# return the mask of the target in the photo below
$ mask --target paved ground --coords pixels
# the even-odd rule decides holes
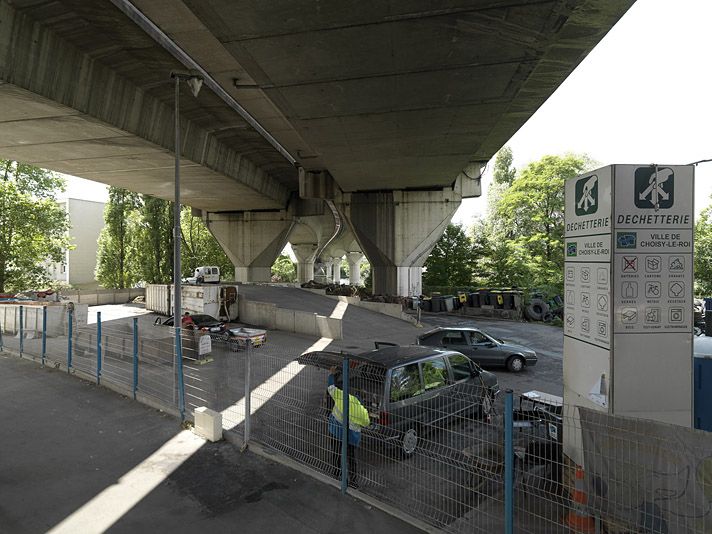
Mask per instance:
[[[407,462],[394,459],[392,454],[372,454],[360,453],[367,484],[361,491],[440,524],[454,526],[458,517],[471,517],[463,527],[471,530],[473,520],[484,527],[500,515],[499,510],[480,520],[469,510],[478,509],[480,486],[471,481],[462,481],[462,451],[473,446],[497,445],[500,440],[495,427],[489,428],[476,419],[452,423],[446,432],[430,437],[419,452]],[[277,376],[281,389],[253,418],[253,437],[322,473],[328,465],[325,423],[328,412],[321,404],[326,378],[324,371],[285,376],[282,372],[290,361],[318,341],[307,336],[271,331],[267,345],[255,351],[252,367],[253,385],[268,390]],[[531,346],[540,355],[539,364],[516,374],[493,368],[503,388],[510,387],[519,393],[533,389],[561,394],[562,340],[561,329],[536,324],[476,319],[455,315],[428,314],[423,317],[423,327],[350,305],[344,315],[344,340],[328,343],[327,349],[354,352],[372,349],[374,339],[409,344],[430,327],[441,325],[474,324],[497,336]],[[92,324],[95,311],[101,310],[105,334],[112,336],[105,344],[104,376],[130,376],[130,317],[137,315],[142,339],[168,338],[161,361],[151,368],[153,376],[145,372],[151,362],[142,360],[139,377],[139,393],[153,389],[157,400],[169,401],[176,390],[171,366],[172,352],[170,333],[165,327],[153,326],[154,314],[144,314],[139,305],[92,307],[89,319]],[[200,511],[222,510],[215,519],[222,529],[223,514],[231,522],[233,512],[251,498],[242,485],[222,492],[211,491],[211,482],[195,482],[196,488],[181,490],[169,482],[179,480],[188,483],[193,474],[181,478],[181,473],[201,473],[194,477],[200,481],[217,478],[219,487],[225,487],[225,474],[235,474],[236,480],[249,479],[250,485],[261,487],[255,480],[263,474],[259,467],[250,467],[257,475],[244,475],[234,470],[248,462],[229,445],[210,446],[203,448],[168,480],[169,487],[191,500]],[[232,353],[216,342],[211,363],[200,366],[186,361],[185,370],[188,409],[203,405],[231,414],[236,422],[235,432],[241,436],[240,411],[231,407],[244,395],[245,353]],[[337,301],[302,290],[242,285],[242,292],[252,299],[276,303],[287,308],[310,309],[329,316],[334,310]],[[95,325],[83,328],[75,349],[75,367],[84,364],[90,372],[95,360]],[[289,495],[290,500],[299,501],[269,475],[265,475],[264,484],[268,495]],[[66,349],[66,339],[48,339],[49,352],[59,352],[60,361]],[[125,402],[107,413],[124,413],[123,406],[136,410],[137,403]],[[68,405],[63,411],[81,413],[77,421],[93,415]],[[27,340],[24,347],[38,353],[40,340]],[[105,395],[115,395],[85,383],[83,387]],[[56,379],[44,370],[36,370],[46,380]],[[158,506],[169,506],[170,491]],[[146,500],[162,495],[159,487]],[[53,373],[62,380],[70,379],[64,373]],[[116,527],[132,522],[129,515]],[[260,390],[253,392],[253,398],[260,399]],[[143,502],[130,513],[144,509]],[[69,436],[65,445],[68,449],[73,441]],[[43,405],[54,404],[43,398]],[[8,345],[18,342],[7,338]],[[159,390],[159,382],[168,386]],[[153,434],[152,427],[143,433]]]
[[[37,364],[0,353],[0,403],[3,407],[3,434],[0,463],[0,531],[14,534],[46,532],[100,493],[113,485],[181,430],[176,419],[97,386],[57,371],[39,368]],[[419,532],[415,528],[307,476],[250,452],[240,453],[231,444],[206,444],[113,525],[108,532],[183,532],[310,533],[338,532],[363,533],[381,532],[404,533]],[[121,502],[110,502],[107,508],[121,507]],[[83,532],[93,532],[91,519]]]

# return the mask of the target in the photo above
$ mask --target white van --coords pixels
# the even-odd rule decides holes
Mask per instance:
[[[195,269],[194,273],[195,283],[199,284],[206,283],[220,283],[220,272],[219,267],[215,266],[200,266]]]

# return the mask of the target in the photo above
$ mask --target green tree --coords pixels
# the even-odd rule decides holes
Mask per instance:
[[[219,266],[222,279],[226,280],[234,278],[234,266],[200,217],[192,216],[190,207],[183,207],[181,215],[181,270],[184,277],[191,276],[197,266]]]
[[[507,235],[512,235],[511,243],[516,253],[525,259],[529,286],[551,286],[560,293],[563,287],[564,182],[582,173],[592,165],[586,156],[569,154],[565,156],[556,156],[548,155],[524,168],[512,184],[502,195],[494,215]]]
[[[512,240],[503,238],[501,232],[495,231],[490,221],[477,220],[471,229],[474,248],[479,252],[475,258],[476,267],[475,271],[478,276],[479,285],[494,287],[526,287],[529,281],[529,275],[522,247],[516,247]]]
[[[712,206],[709,206],[703,210],[695,227],[694,245],[695,247],[694,262],[695,284],[695,293],[698,295],[712,295]]]
[[[104,210],[105,227],[101,231],[98,242],[96,277],[100,284],[107,288],[121,288],[132,287],[139,279],[137,246],[141,246],[136,239],[136,231],[132,222],[137,221],[132,215],[137,209],[139,200],[138,195],[128,190],[111,186],[109,190],[109,199]]]
[[[289,256],[285,254],[281,254],[274,263],[271,269],[272,274],[271,279],[274,282],[285,282],[292,283],[297,281],[297,274],[295,265]]]
[[[146,195],[140,195],[140,206],[136,214],[137,242],[141,244],[137,248],[140,279],[148,283],[171,283],[173,274],[173,203],[165,200]]]
[[[476,256],[472,242],[461,225],[449,224],[442,236],[433,249],[425,263],[426,270],[423,275],[423,284],[427,286],[455,286],[468,285],[472,283],[474,271],[474,260]]]
[[[9,160],[0,160],[0,292],[8,290],[21,290],[48,283],[49,277],[45,262],[58,262],[62,260],[63,250],[69,247],[67,214],[56,202],[56,192],[64,190],[64,180],[51,172],[29,165]]]
[[[502,184],[506,186],[511,186],[516,177],[516,170],[513,166],[513,153],[510,147],[506,146],[499,150],[496,156],[493,174],[493,179],[496,184]]]

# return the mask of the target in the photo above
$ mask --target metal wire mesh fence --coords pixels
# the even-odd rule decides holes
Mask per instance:
[[[348,485],[447,532],[513,532],[534,533],[583,532],[712,533],[712,440],[707,433],[661,423],[613,416],[563,404],[561,398],[536,392],[498,394],[488,372],[473,367],[459,355],[438,353],[429,356],[412,348],[393,348],[393,354],[361,355],[348,360],[349,401],[345,402],[352,418],[368,417],[356,424],[350,419],[346,465]],[[344,397],[343,354],[320,352],[301,356],[264,350],[240,353],[251,369],[250,437],[325,475],[338,479],[343,477],[340,439],[345,409],[334,411]],[[244,402],[222,411],[230,426],[238,419],[244,426]],[[341,391],[341,397],[333,395],[334,388]],[[511,394],[508,406],[502,400]]]
[[[517,532],[534,534],[563,532],[712,533],[712,440],[709,433],[656,422],[613,416],[594,410],[563,404],[561,397],[538,392],[499,392],[496,376],[474,365],[463,355],[420,347],[394,347],[355,356],[323,351],[304,354],[274,345],[233,344],[223,335],[212,335],[207,354],[205,333],[183,330],[180,344],[176,344],[175,329],[137,320],[79,324],[69,315],[59,332],[37,332],[43,313],[15,309],[13,317],[0,316],[1,346],[109,386],[155,406],[190,413],[202,405],[222,413],[224,430],[263,444],[324,475],[394,507],[447,532]]]

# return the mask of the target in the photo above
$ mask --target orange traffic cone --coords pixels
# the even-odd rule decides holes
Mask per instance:
[[[577,466],[575,476],[575,485],[572,497],[573,506],[570,510],[566,522],[571,530],[578,533],[593,533],[595,530],[595,523],[593,518],[588,515],[586,507],[587,501],[584,485],[584,470]]]

